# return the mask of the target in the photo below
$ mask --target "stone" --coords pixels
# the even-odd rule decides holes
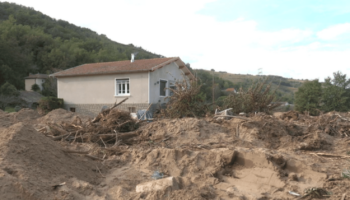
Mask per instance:
[[[157,191],[161,190],[165,190],[170,187],[173,190],[177,190],[179,189],[179,185],[175,179],[174,177],[167,177],[169,178],[165,178],[148,182],[142,183],[137,185],[136,188],[136,192],[140,193],[142,192]]]
[[[294,181],[298,181],[298,177],[297,174],[293,173],[289,173],[288,178],[289,180]]]

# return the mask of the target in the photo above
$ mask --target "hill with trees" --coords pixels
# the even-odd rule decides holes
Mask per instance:
[[[194,70],[194,72],[197,76],[204,83],[203,87],[206,88],[201,90],[206,91],[208,101],[212,98],[212,94],[206,90],[212,90],[212,78],[214,75],[215,89],[215,95],[216,99],[221,96],[225,95],[225,89],[233,88],[237,91],[241,88],[246,91],[254,83],[260,80],[268,79],[268,83],[271,83],[271,90],[275,90],[277,88],[275,101],[284,101],[288,102],[292,104],[294,101],[294,94],[302,84],[303,84],[304,80],[293,79],[285,78],[280,76],[268,75],[270,76],[262,75],[239,74],[235,74],[224,72],[220,72],[205,70],[199,69],[201,70]]]
[[[42,13],[30,8],[7,2],[0,2],[0,86],[7,82],[13,85],[18,89],[24,89],[24,78],[30,73],[43,73],[48,74],[56,71],[65,69],[87,63],[114,61],[129,59],[132,52],[138,51],[137,59],[142,59],[155,58],[161,56],[132,45],[134,44],[125,45],[111,40],[102,34],[100,35],[89,29],[76,26],[66,21],[54,19]]]

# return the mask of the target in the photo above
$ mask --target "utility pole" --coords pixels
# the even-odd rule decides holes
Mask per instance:
[[[213,105],[215,103],[214,90],[214,74],[215,70],[213,69],[211,69],[212,73],[212,82],[213,80],[212,87],[212,97]]]

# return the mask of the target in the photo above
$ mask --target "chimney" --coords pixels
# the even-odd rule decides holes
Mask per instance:
[[[131,53],[131,63],[135,62],[134,61],[134,57],[135,57],[134,53]]]
[[[135,53],[131,53],[131,63],[133,63],[137,54],[139,53],[137,52],[133,52]]]

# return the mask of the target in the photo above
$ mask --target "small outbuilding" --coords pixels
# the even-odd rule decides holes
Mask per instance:
[[[32,86],[35,84],[37,84],[39,87],[41,91],[43,89],[42,85],[46,80],[47,79],[49,78],[49,75],[45,74],[32,74],[30,73],[28,77],[25,77],[25,91],[32,91]]]

